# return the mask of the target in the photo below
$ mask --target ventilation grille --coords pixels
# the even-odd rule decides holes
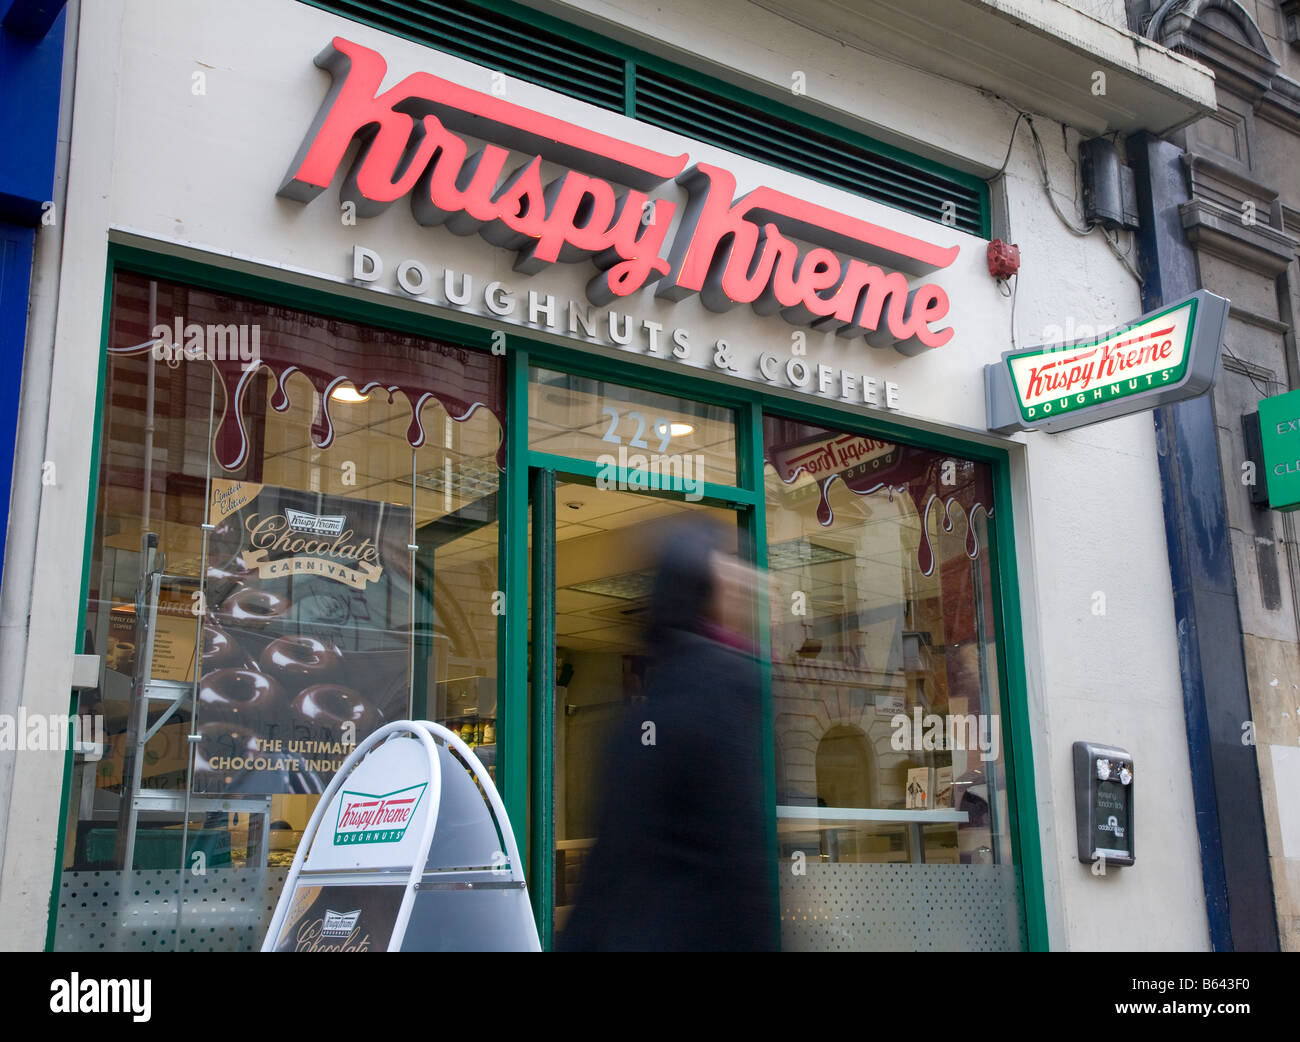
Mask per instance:
[[[986,235],[986,190],[978,180],[879,146],[874,148],[855,135],[816,129],[784,113],[781,107],[753,94],[743,101],[697,85],[699,77],[680,74],[655,58],[653,68],[622,46],[580,30],[561,32],[535,23],[541,16],[517,17],[465,0],[305,0],[308,4],[602,107],[896,208],[980,236]]]
[[[982,229],[982,206],[979,192],[938,175],[800,125],[764,111],[700,89],[681,80],[639,68],[636,83],[636,118],[897,208],[933,221],[944,222],[945,212],[951,215],[946,223],[978,236]]]
[[[472,3],[449,0],[408,0],[357,2],[346,0],[305,0],[313,6],[438,49],[464,59],[608,109],[624,111],[625,63],[623,59]]]

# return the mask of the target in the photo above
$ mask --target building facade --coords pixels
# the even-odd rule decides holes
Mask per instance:
[[[754,629],[762,667],[773,928],[786,949],[1205,949],[1217,944],[1207,892],[1157,432],[1146,412],[1060,433],[990,434],[984,369],[1012,348],[1087,339],[1149,311],[1140,232],[1086,226],[1078,183],[1081,140],[1160,140],[1216,112],[1214,80],[1202,65],[1130,30],[1122,4],[782,4],[455,3],[401,7],[241,0],[220,4],[118,0],[68,7],[76,59],[49,416],[41,458],[57,476],[42,488],[24,633],[4,636],[0,683],[16,693],[0,904],[5,946],[65,950],[256,949],[306,821],[349,748],[382,722],[407,716],[444,721],[476,748],[501,791],[521,845],[544,944],[561,932],[592,843],[596,754],[610,720],[637,703],[648,549],[665,519],[711,515],[771,578]],[[1132,754],[1131,868],[1079,862],[1072,744],[1087,739]],[[990,275],[990,240],[1019,244],[1019,274]]]
[[[1191,446],[1216,445],[1220,466],[1183,467],[1175,462],[1165,470],[1172,531],[1193,512],[1207,520],[1200,546],[1170,534],[1176,588],[1181,588],[1180,625],[1197,636],[1183,648],[1194,773],[1211,783],[1223,831],[1207,818],[1202,824],[1202,851],[1220,850],[1204,866],[1215,947],[1300,948],[1300,838],[1297,797],[1300,792],[1295,530],[1291,515],[1269,509],[1261,458],[1250,429],[1260,400],[1296,387],[1297,237],[1300,190],[1294,168],[1300,153],[1300,44],[1295,3],[1254,2],[1129,3],[1131,28],[1202,63],[1215,73],[1217,110],[1149,149],[1153,167],[1178,170],[1178,176],[1153,176],[1152,200],[1171,220],[1152,222],[1145,248],[1162,275],[1150,288],[1168,295],[1203,286],[1233,301],[1222,371],[1212,396],[1158,419],[1168,461],[1183,459]]]

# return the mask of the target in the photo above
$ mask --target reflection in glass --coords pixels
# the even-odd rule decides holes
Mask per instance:
[[[988,546],[992,487],[990,469],[983,464],[918,448],[768,417],[764,420],[767,539],[772,585],[771,643],[779,849],[785,864],[803,854],[809,874],[783,881],[783,922],[788,946],[815,946],[792,909],[817,898],[824,874],[865,893],[878,883],[883,866],[933,866],[923,878],[959,884],[961,878],[937,866],[1008,866],[1015,877],[1007,804],[1001,692]],[[869,914],[849,933],[865,946],[909,943],[885,938]],[[1010,902],[1003,937],[1019,944],[1018,907]]]
[[[85,872],[157,871],[159,896],[173,917],[162,931],[151,916],[123,913],[119,935],[107,947],[167,947],[191,943],[183,927],[213,913],[181,889],[185,871],[205,866],[222,907],[239,904],[242,877],[219,873],[288,865],[321,790],[355,743],[386,721],[415,713],[447,723],[477,750],[491,770],[495,742],[498,491],[503,427],[502,367],[499,358],[293,310],[122,273],[115,276],[85,649],[103,655],[100,688],[84,696],[80,712],[104,715],[107,748],[98,762],[77,758],[67,821],[64,893],[72,893]],[[182,329],[191,357],[153,350],[158,326]],[[257,947],[254,922],[210,940],[217,947]],[[137,623],[137,602],[152,621],[153,657],[144,663],[144,627]],[[88,943],[84,932],[61,923],[57,935],[63,948]],[[280,877],[258,874],[272,905]],[[228,350],[231,343],[257,344],[256,358]],[[140,586],[152,558],[157,588]],[[80,902],[62,904],[71,925]]]
[[[690,493],[697,482],[734,485],[737,477],[735,423],[731,410],[619,385],[543,369],[531,369],[529,377],[529,448],[537,451],[649,472],[661,481],[665,476],[686,480],[686,488],[657,483],[649,487],[672,487]]]

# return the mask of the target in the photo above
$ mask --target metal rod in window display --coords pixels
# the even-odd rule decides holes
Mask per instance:
[[[132,871],[137,822],[135,796],[140,787],[143,756],[141,736],[147,730],[147,702],[153,653],[154,629],[160,577],[164,567],[165,556],[159,552],[157,534],[142,531],[140,569],[135,595],[135,617],[134,640],[137,651],[132,680],[125,745],[114,860],[124,873]]]
[[[410,525],[408,549],[410,554],[408,589],[408,698],[407,709],[409,714],[414,713],[415,647],[415,639],[417,560],[418,547],[416,531],[417,465],[417,450],[412,446],[411,453],[411,482]]]
[[[174,934],[174,948],[179,951],[182,914],[181,890],[185,880],[192,787],[198,739],[197,720],[198,694],[202,672],[203,628],[208,611],[206,595],[207,563],[210,533],[215,529],[208,512],[212,496],[212,443],[214,428],[216,370],[213,366],[210,373],[210,393],[205,468],[204,519],[201,525],[201,551],[199,571],[199,591],[194,666],[190,702],[190,730],[187,741],[185,798],[180,858],[181,862],[177,888],[176,928]],[[251,819],[247,824],[251,839]]]
[[[987,621],[984,611],[984,592],[982,572],[982,560],[977,556],[970,563],[972,567],[975,623],[975,635],[980,693],[980,710],[989,712],[990,726],[994,726],[992,721],[1000,719],[992,713],[993,704],[988,667],[987,649],[985,645]],[[997,792],[996,760],[989,760],[983,763],[988,804],[991,856],[992,863],[1000,864],[1000,829]],[[970,523],[973,530],[974,524],[973,519]]]
[[[151,503],[154,435],[155,431],[155,402],[156,374],[152,356],[146,356],[147,361],[146,398],[144,434],[144,475],[141,518],[141,532],[148,531],[151,519]],[[157,328],[157,280],[150,280],[149,287],[148,319],[151,332]]]
[[[445,417],[445,427],[444,446],[447,451],[444,455],[444,509],[449,515],[452,511],[452,488],[453,466],[450,453],[453,445],[453,422],[451,417],[449,413]]]

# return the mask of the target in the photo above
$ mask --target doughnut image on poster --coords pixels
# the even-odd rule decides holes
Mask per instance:
[[[344,498],[221,478],[213,482],[206,592],[207,613],[202,633],[198,703],[198,741],[193,790],[197,793],[281,794],[322,792],[350,751],[381,724],[407,716],[410,621],[410,509],[396,504]]]

